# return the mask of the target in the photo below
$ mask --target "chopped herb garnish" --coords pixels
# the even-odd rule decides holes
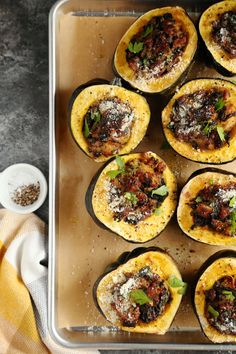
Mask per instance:
[[[234,207],[234,206],[236,202],[236,196],[235,196],[231,198],[229,202],[229,207]]]
[[[171,276],[168,280],[168,285],[169,283],[170,287],[175,288],[181,288],[178,290],[178,294],[184,295],[186,293],[187,287],[187,283],[186,283],[174,276]]]
[[[89,135],[90,133],[90,132],[87,120],[85,117],[84,124],[84,135],[86,139]]]
[[[219,312],[214,309],[210,304],[207,309],[208,312],[215,318],[217,318],[219,316]]]
[[[222,294],[225,295],[225,298],[230,301],[234,301],[235,297],[232,292],[233,291],[224,290],[223,289]]]
[[[225,103],[223,99],[221,98],[219,98],[215,104],[215,108],[217,112],[218,111],[222,109],[225,105]]]
[[[90,117],[91,115],[91,118],[95,123],[96,126],[100,121],[101,119],[101,115],[99,111],[94,111],[96,112],[91,112]]]
[[[160,208],[155,208],[154,211],[154,215],[160,215],[162,213],[162,209]]]
[[[140,305],[143,305],[147,303],[151,302],[151,300],[142,289],[135,289],[137,290],[133,290],[130,292],[130,296],[132,300],[136,303]]]
[[[125,163],[123,159],[119,156],[116,157],[116,162],[119,168],[118,170],[112,170],[107,172],[107,175],[111,178],[113,179],[120,174],[125,172]]]
[[[156,189],[152,190],[151,196],[152,194],[152,196],[155,195],[163,196],[167,195],[168,191],[168,189],[166,185],[162,185],[162,186]]]
[[[143,61],[142,61],[144,66],[146,66],[148,63],[148,59],[146,58],[144,58]]]
[[[144,31],[143,30],[142,38],[144,38],[150,34],[153,30],[154,28],[152,24],[151,24],[147,26],[146,27]]]
[[[143,42],[136,42],[134,43],[130,42],[128,46],[128,50],[133,53],[136,54],[137,54],[142,51],[144,46]]]
[[[132,205],[136,205],[138,201],[138,199],[136,195],[134,194],[136,193],[130,192],[126,192],[124,195],[126,199],[130,201],[132,204]]]
[[[236,231],[236,210],[233,210],[230,214],[230,218],[231,224],[230,228],[231,234],[233,234],[234,235]]]
[[[195,199],[196,203],[198,203],[202,202],[202,198],[199,196]]]
[[[225,141],[225,133],[223,127],[219,126],[216,127],[217,131],[218,135],[219,135],[220,139],[222,142]]]
[[[203,133],[208,136],[209,136],[211,132],[215,129],[215,125],[210,121],[208,121],[205,126],[203,130]]]
[[[212,177],[210,180],[210,184],[213,185],[214,183],[214,181]]]

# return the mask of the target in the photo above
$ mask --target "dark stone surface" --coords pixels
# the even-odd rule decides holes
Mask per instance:
[[[56,2],[52,0],[0,0],[0,7],[0,122],[0,171],[12,164],[22,162],[30,163],[41,169],[46,176],[48,176],[48,63],[48,14],[50,7]],[[174,352],[166,351],[137,351],[129,351],[114,351],[113,354],[122,354],[133,353],[140,354],[163,353],[168,354]],[[37,213],[41,217],[46,221],[48,220],[48,205],[47,200]],[[186,353],[196,354],[196,351],[186,351]],[[175,351],[175,354],[181,353],[179,351]],[[106,350],[101,353],[108,353]],[[228,351],[226,353],[232,353]]]

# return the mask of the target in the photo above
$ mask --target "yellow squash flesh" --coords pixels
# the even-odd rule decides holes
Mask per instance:
[[[207,244],[216,245],[232,246],[236,246],[236,237],[228,236],[209,229],[203,226],[197,226],[192,229],[191,228],[193,224],[193,218],[191,214],[192,210],[189,204],[193,198],[194,200],[201,189],[202,190],[205,186],[209,186],[213,182],[219,184],[223,186],[231,182],[236,183],[236,177],[230,174],[225,174],[217,172],[206,172],[200,174],[195,177],[191,178],[189,182],[185,185],[181,192],[178,205],[177,212],[177,218],[179,225],[185,234],[196,240]]]
[[[163,91],[173,85],[180,77],[189,66],[195,54],[197,47],[197,32],[191,20],[186,13],[185,10],[180,7],[164,7],[149,11],[135,21],[123,36],[118,45],[114,57],[114,65],[115,69],[120,76],[132,86],[144,92],[151,93],[157,93]],[[130,68],[126,59],[126,50],[130,42],[136,33],[137,34],[154,16],[161,16],[167,13],[171,13],[176,20],[180,20],[189,36],[189,41],[178,63],[166,74],[158,78],[155,78],[148,80],[141,78],[137,78],[135,72]]]
[[[215,21],[218,20],[218,16],[228,11],[236,11],[236,0],[230,0],[226,1],[219,2],[209,7],[202,15],[199,22],[199,30],[202,38],[205,43],[207,48],[210,52],[216,62],[221,66],[232,74],[236,74],[236,58],[231,58],[229,54],[224,50],[213,40],[211,35],[212,27]]]
[[[118,86],[108,85],[105,84],[101,85],[96,85],[88,87],[81,91],[75,99],[73,103],[70,115],[70,125],[72,134],[75,140],[82,150],[96,162],[101,162],[110,159],[112,156],[107,157],[102,155],[96,158],[88,151],[88,143],[83,133],[84,118],[89,108],[98,101],[107,98],[118,97],[120,100],[129,104],[134,113],[134,120],[130,138],[126,144],[120,148],[118,154],[123,154],[128,153],[136,147],[144,137],[150,120],[150,108],[145,98],[140,95]]]
[[[103,277],[99,283],[96,292],[98,305],[108,321],[112,322],[116,326],[125,331],[141,333],[150,333],[164,335],[169,328],[179,307],[183,295],[178,294],[179,288],[169,288],[171,296],[171,301],[167,304],[164,312],[153,321],[149,323],[143,323],[139,322],[134,328],[122,326],[121,322],[112,316],[113,311],[109,301],[109,296],[115,283],[117,283],[120,275],[127,273],[137,273],[142,268],[148,266],[151,268],[152,272],[158,274],[166,283],[170,276],[174,276],[179,279],[182,280],[180,273],[171,257],[164,253],[156,251],[150,251],[142,254],[135,258],[131,259]]]
[[[182,86],[169,102],[162,112],[162,122],[165,136],[169,143],[176,152],[188,159],[199,162],[218,164],[228,162],[236,158],[236,115],[227,121],[221,122],[221,126],[227,131],[227,125],[229,121],[233,122],[233,128],[230,133],[229,145],[226,144],[220,148],[212,150],[203,150],[195,149],[188,143],[177,140],[172,131],[168,127],[170,121],[170,117],[175,101],[182,96],[186,94],[192,94],[197,91],[201,90],[218,89],[228,89],[231,97],[227,98],[226,105],[233,103],[235,106],[236,98],[236,85],[226,80],[214,79],[197,79],[189,82]]]
[[[194,300],[195,307],[201,326],[205,334],[212,342],[217,343],[232,342],[236,342],[236,335],[228,334],[224,334],[220,332],[212,326],[210,324],[207,320],[205,313],[205,291],[211,289],[216,281],[221,278],[227,275],[231,276],[231,275],[235,276],[236,272],[236,258],[224,257],[216,260],[206,269],[200,277],[198,281],[195,289]]]
[[[112,211],[109,208],[107,192],[107,186],[111,178],[107,175],[107,171],[118,170],[116,160],[112,160],[103,170],[98,178],[93,191],[92,202],[93,210],[97,219],[114,232],[121,236],[128,241],[141,243],[149,241],[158,235],[165,227],[174,213],[176,206],[176,193],[177,187],[175,177],[167,165],[163,173],[163,178],[168,189],[169,193],[163,202],[160,207],[161,211],[158,215],[153,214],[140,222],[136,225],[132,225],[122,220],[118,222],[119,221],[114,220]],[[126,162],[135,158],[139,158],[140,154],[139,153],[133,154],[122,156],[122,159]],[[154,157],[160,161],[164,161],[158,156],[152,152],[148,152],[149,155]]]

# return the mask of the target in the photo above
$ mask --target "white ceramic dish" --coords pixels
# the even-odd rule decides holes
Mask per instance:
[[[40,170],[34,166],[27,164],[23,163],[19,163],[10,166],[3,171],[0,175],[0,202],[5,208],[18,213],[23,214],[27,214],[32,212],[38,209],[43,203],[47,195],[47,182],[44,176]],[[37,200],[31,204],[26,206],[22,206],[14,202],[12,198],[14,191],[18,188],[32,184],[37,184],[38,181],[40,188],[39,196]]]

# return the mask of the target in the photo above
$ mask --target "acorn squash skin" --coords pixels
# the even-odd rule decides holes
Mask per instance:
[[[93,287],[93,298],[96,306],[100,313],[110,322],[109,318],[107,318],[107,314],[103,307],[102,302],[99,300],[103,293],[107,292],[106,285],[112,282],[112,276],[118,273],[133,271],[134,272],[145,266],[149,265],[153,269],[159,268],[163,279],[167,281],[169,277],[175,275],[178,279],[182,280],[181,275],[173,259],[163,250],[157,247],[138,247],[129,252],[125,252],[113,263],[107,266],[103,273],[99,277],[96,281]],[[183,295],[178,294],[178,289],[169,287],[172,299],[170,304],[167,308],[166,311],[155,320],[149,323],[138,324],[134,327],[125,327],[118,323],[113,324],[122,330],[131,332],[152,334],[151,333],[162,335],[169,329],[180,304]]]
[[[204,243],[211,245],[228,246],[236,246],[236,237],[228,236],[221,234],[214,230],[207,229],[197,226],[192,230],[191,227],[193,223],[193,219],[189,212],[193,211],[189,205],[190,201],[195,198],[200,190],[204,188],[205,185],[213,183],[211,181],[223,183],[227,183],[232,181],[236,182],[236,174],[230,172],[215,168],[205,168],[196,171],[191,175],[184,186],[181,191],[177,208],[177,220],[180,228],[181,228],[185,235],[196,241]]]
[[[236,156],[236,130],[234,127],[232,130],[232,136],[229,141],[230,145],[226,144],[220,148],[213,150],[195,150],[191,145],[184,142],[178,141],[168,127],[170,121],[169,117],[171,113],[173,105],[178,98],[185,94],[191,94],[202,89],[209,89],[214,87],[219,88],[224,88],[229,89],[232,95],[231,101],[236,103],[236,86],[233,82],[222,79],[218,79],[202,78],[200,79],[194,79],[187,82],[183,84],[180,88],[173,96],[165,107],[162,112],[162,124],[163,132],[167,141],[175,152],[176,152],[186,159],[204,164],[219,165],[231,162],[235,160]]]
[[[236,251],[227,249],[226,250],[222,250],[215,253],[207,259],[198,271],[194,283],[192,293],[192,298],[194,311],[198,319],[203,332],[208,339],[214,343],[231,343],[236,342],[236,335],[224,334],[220,332],[212,326],[210,324],[207,319],[205,315],[205,290],[211,289],[215,282],[222,277],[226,275],[236,275]]]
[[[231,58],[229,54],[216,43],[214,41],[212,37],[211,39],[211,34],[212,24],[218,17],[218,15],[231,10],[236,11],[236,4],[234,0],[225,0],[212,5],[205,10],[202,14],[199,21],[199,30],[202,41],[203,42],[205,51],[209,57],[215,68],[218,72],[224,76],[231,77],[236,75],[236,58]]]
[[[168,195],[159,207],[164,209],[158,216],[153,214],[147,218],[139,222],[136,227],[123,221],[124,220],[118,221],[113,220],[112,213],[109,209],[105,196],[106,196],[106,191],[104,185],[104,181],[109,180],[106,173],[111,170],[117,169],[116,159],[112,159],[102,166],[93,178],[88,188],[85,199],[87,210],[90,215],[96,224],[104,229],[112,232],[131,243],[145,243],[159,236],[166,226],[172,217],[176,208],[177,200],[177,186],[175,178],[173,174],[167,165],[163,175],[164,179],[169,191]],[[125,162],[139,157],[142,153],[132,153],[134,154],[122,155],[121,157]],[[160,161],[164,161],[158,156],[151,152],[147,153],[156,158]]]
[[[175,7],[165,7],[152,10],[139,17],[130,27],[123,36],[118,45],[115,51],[113,59],[113,70],[116,76],[120,77],[124,80],[129,83],[130,86],[147,94],[154,94],[158,93],[163,95],[171,93],[175,87],[183,82],[188,72],[194,61],[198,47],[198,39],[197,32],[191,19],[183,8],[177,6]],[[188,34],[191,39],[180,58],[180,62],[176,65],[174,69],[160,77],[150,81],[142,79],[140,83],[140,79],[136,78],[134,73],[129,66],[126,59],[126,50],[130,41],[136,33],[151,20],[154,16],[161,16],[167,12],[172,14],[173,16],[182,21]]]
[[[82,151],[85,153],[96,162],[104,162],[116,155],[128,153],[136,147],[141,141],[146,133],[147,128],[150,120],[150,115],[151,115],[149,106],[145,98],[139,94],[117,85],[112,85],[106,80],[98,78],[98,79],[91,80],[75,89],[70,99],[68,108],[68,116],[69,128],[73,139]],[[107,97],[116,97],[122,101],[128,102],[135,115],[135,117],[131,131],[130,137],[126,144],[120,147],[117,154],[106,156],[103,155],[96,157],[88,150],[88,143],[85,138],[83,132],[84,116],[91,105],[100,99],[106,98]]]

